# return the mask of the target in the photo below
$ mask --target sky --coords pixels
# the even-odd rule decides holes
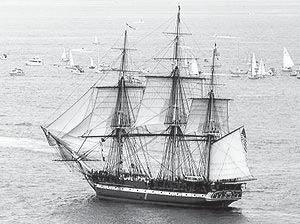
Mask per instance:
[[[175,13],[178,4],[180,4],[184,12],[223,14],[237,13],[269,13],[278,14],[282,13],[286,14],[291,13],[296,14],[300,14],[300,0],[179,0],[181,1],[173,0],[0,0],[0,18],[7,18],[30,17],[55,17],[57,13],[62,11],[66,14],[74,15],[77,11],[90,10],[106,16],[107,15],[131,14],[154,13]]]

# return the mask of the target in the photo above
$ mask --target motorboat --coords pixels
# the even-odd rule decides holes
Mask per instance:
[[[23,70],[19,68],[15,68],[13,69],[8,73],[12,76],[24,76],[25,74]]]
[[[28,66],[39,66],[43,65],[43,60],[39,59],[38,57],[34,57],[34,58],[28,60],[25,64]]]

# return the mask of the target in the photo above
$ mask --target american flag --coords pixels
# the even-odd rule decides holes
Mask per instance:
[[[247,141],[245,129],[243,128],[240,134],[241,134],[241,140],[245,151],[247,152]]]

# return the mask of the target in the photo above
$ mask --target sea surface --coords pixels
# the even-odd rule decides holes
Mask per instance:
[[[155,1],[151,4],[143,0],[144,4],[134,1],[52,1],[28,1],[28,4],[17,0],[0,2],[0,53],[8,53],[8,59],[0,61],[0,223],[70,223],[74,224],[93,223],[109,224],[128,223],[152,223],[173,224],[177,223],[226,224],[262,223],[279,224],[300,224],[300,79],[281,73],[282,49],[286,47],[296,63],[300,64],[300,3],[296,1],[265,1],[262,6],[261,1],[215,1],[203,4],[199,1],[182,1],[183,22],[193,34],[188,44],[200,59],[200,65],[205,66],[202,59],[210,57],[213,44],[216,40],[219,47],[221,67],[217,73],[227,74],[230,67],[235,69],[236,63],[247,68],[246,60],[250,53],[255,52],[258,58],[264,58],[267,66],[277,68],[277,76],[252,81],[246,77],[236,78],[224,75],[218,77],[219,93],[235,100],[230,103],[230,125],[232,129],[245,124],[248,140],[248,160],[251,171],[257,180],[249,183],[241,200],[232,204],[229,210],[205,210],[110,202],[97,199],[94,192],[80,174],[75,173],[62,163],[52,161],[58,157],[47,144],[39,126],[50,122],[69,106],[91,86],[100,76],[88,69],[89,57],[97,61],[98,47],[92,44],[94,36],[98,36],[101,60],[104,64],[116,60],[119,53],[108,50],[113,46],[120,46],[126,22],[136,29],[128,28],[130,44],[139,51],[132,52],[133,67],[150,70],[156,65],[151,59],[171,41],[170,37],[161,33],[165,31],[172,31],[177,8],[175,1]],[[92,52],[74,51],[74,62],[84,66],[85,75],[75,75],[61,65],[60,58],[63,47],[70,49],[85,49]],[[43,58],[46,64],[37,68],[25,66],[26,60],[36,56]],[[27,75],[21,77],[11,77],[8,72],[15,67],[21,67]],[[237,55],[239,44],[239,58]]]

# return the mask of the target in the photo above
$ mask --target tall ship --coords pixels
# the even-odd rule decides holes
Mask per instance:
[[[47,126],[42,127],[49,144],[57,149],[62,160],[82,173],[99,198],[119,201],[148,203],[175,206],[218,208],[226,207],[237,200],[241,199],[243,186],[246,182],[254,179],[249,170],[246,160],[246,135],[243,126],[230,131],[228,121],[228,103],[230,99],[218,98],[215,93],[215,63],[218,55],[216,44],[213,50],[210,79],[205,79],[197,75],[191,75],[184,66],[184,61],[189,59],[182,54],[181,47],[185,33],[181,30],[180,6],[178,9],[175,32],[170,33],[173,37],[172,57],[160,59],[169,61],[171,66],[168,72],[164,74],[152,74],[144,77],[144,82],[135,81],[134,75],[136,71],[129,68],[128,54],[131,49],[128,45],[128,37],[126,29],[124,35],[124,42],[121,48],[120,67],[106,70],[109,80],[115,79],[113,84],[98,81],[77,101],[64,113]],[[207,94],[203,95],[203,86],[207,86]]]

